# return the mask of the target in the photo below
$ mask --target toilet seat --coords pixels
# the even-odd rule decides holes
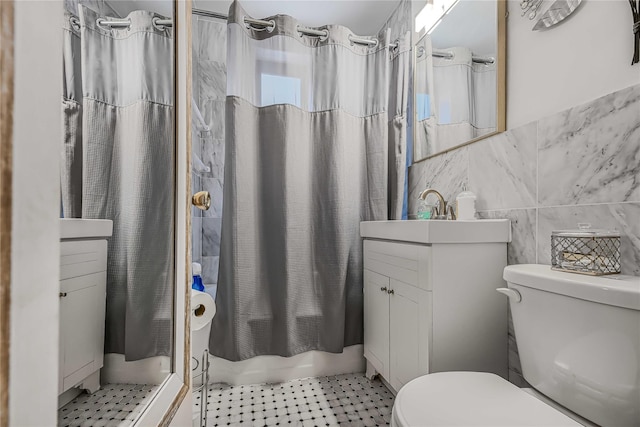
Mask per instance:
[[[582,426],[571,418],[539,400],[495,374],[476,372],[446,372],[426,375],[413,380],[405,385],[399,392],[394,403],[391,427],[464,426],[537,426]]]

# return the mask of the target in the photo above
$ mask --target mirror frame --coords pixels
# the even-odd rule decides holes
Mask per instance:
[[[506,34],[507,30],[506,26],[507,12],[507,0],[496,0],[497,18],[497,45],[496,58],[497,62],[496,69],[497,82],[496,87],[496,104],[497,108],[496,117],[496,130],[446,149],[433,154],[428,155],[418,160],[412,159],[412,165],[457,149],[470,144],[506,131]],[[417,133],[419,129],[417,125],[416,118],[417,105],[415,93],[417,85],[417,51],[416,47],[421,40],[427,35],[426,30],[416,42],[413,47],[413,71],[412,116],[413,135],[412,133],[413,153],[416,153]]]
[[[174,356],[172,362],[172,371],[138,419],[133,423],[137,426],[148,425],[169,426],[191,389],[190,350],[190,310],[191,204],[190,200],[191,136],[189,125],[191,121],[191,106],[188,101],[191,87],[191,0],[173,0],[174,40],[174,119],[176,171],[175,180],[176,189],[175,214],[175,242],[174,337]],[[14,74],[14,49],[15,25],[14,0],[0,1],[0,20],[3,24],[0,35],[0,170],[0,427],[7,427],[9,422],[9,377],[11,296],[12,213]]]
[[[174,320],[173,330],[174,336],[174,351],[172,361],[172,372],[164,382],[152,400],[133,425],[137,426],[154,425],[169,426],[191,389],[190,297],[191,293],[190,279],[191,273],[191,135],[190,129],[191,117],[191,103],[186,101],[190,98],[191,89],[192,43],[192,0],[173,0],[174,68],[174,103],[175,185],[175,261]]]
[[[0,21],[3,25],[0,31],[0,198],[0,427],[8,427],[9,383],[9,376],[10,302],[11,286],[12,208],[13,141],[14,65],[13,57],[14,51],[14,7],[13,0],[0,1]]]

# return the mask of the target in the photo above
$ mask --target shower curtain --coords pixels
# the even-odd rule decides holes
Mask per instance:
[[[396,46],[390,49],[389,102],[389,126],[388,133],[389,161],[388,185],[389,189],[388,212],[388,219],[402,219],[406,209],[405,199],[407,194],[406,188],[407,180],[407,150],[409,93],[411,58],[411,32],[406,32],[393,42]]]
[[[327,37],[300,36],[294,18],[281,15],[271,17],[276,28],[262,31],[245,26],[243,19],[247,15],[238,3],[231,5],[228,27],[225,178],[220,267],[217,296],[217,313],[213,320],[210,344],[212,354],[233,361],[264,355],[290,356],[311,350],[339,353],[347,346],[362,343],[362,246],[359,235],[359,221],[387,219],[389,209],[388,177],[397,167],[395,153],[389,165],[389,127],[394,128],[389,111],[389,95],[391,64],[388,31],[380,32],[377,46],[369,47],[350,42],[351,31],[341,26],[326,26]]]
[[[471,49],[463,47],[454,47],[443,50],[454,55],[452,58],[432,57],[430,40],[425,37],[426,55],[418,59],[417,69],[423,73],[417,83],[420,90],[417,94],[419,119],[423,139],[426,134],[428,152],[421,154],[428,155],[442,151],[496,130],[496,65],[473,62]]]
[[[64,56],[65,92],[63,97],[64,135],[62,186],[62,209],[65,217],[99,218],[113,220],[113,234],[108,244],[106,329],[105,334],[105,352],[125,354],[125,360],[136,360],[159,355],[172,356],[172,318],[174,243],[173,53],[171,30],[153,24],[154,13],[143,11],[132,12],[127,18],[132,22],[128,29],[114,29],[101,26],[97,20],[103,17],[87,7],[79,5],[79,20],[67,13],[64,30],[65,44]]]

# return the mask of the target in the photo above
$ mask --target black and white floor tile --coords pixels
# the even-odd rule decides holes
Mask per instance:
[[[58,426],[79,427],[121,427],[132,426],[152,398],[159,387],[158,385],[114,384],[107,384],[93,394],[82,394],[63,407],[58,412]]]
[[[347,374],[337,376],[310,378],[275,384],[232,386],[221,384],[211,385],[208,395],[207,427],[222,426],[361,426],[387,426],[390,421],[394,395],[377,379],[370,381],[362,374]],[[194,416],[196,420],[194,426],[198,425],[196,416],[200,411],[200,393],[194,393]]]

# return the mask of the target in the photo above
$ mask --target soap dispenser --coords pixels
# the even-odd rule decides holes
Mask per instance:
[[[477,218],[475,216],[476,212],[475,205],[476,197],[474,193],[467,190],[465,185],[462,192],[456,197],[456,202],[457,220],[474,220]]]
[[[201,264],[195,262],[193,263],[192,264],[192,272],[193,278],[192,289],[195,290],[203,292],[205,291],[205,288],[202,282],[202,278],[201,275],[202,269]]]

